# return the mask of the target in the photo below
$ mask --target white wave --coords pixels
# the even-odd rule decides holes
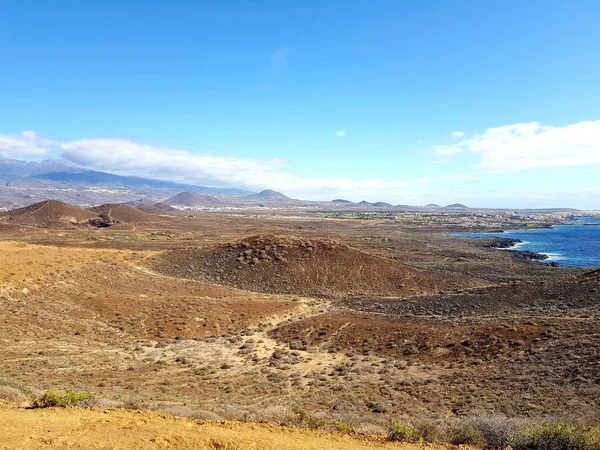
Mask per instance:
[[[517,249],[522,246],[525,245],[530,244],[530,242],[528,241],[524,241],[516,243],[510,248],[513,249]]]
[[[543,252],[539,252],[539,253],[547,256],[549,258],[545,259],[548,261],[557,260],[563,260],[567,259],[562,254],[558,253]]]
[[[515,250],[522,246],[531,243],[527,241],[522,241],[524,242],[518,242],[513,244],[512,246],[503,248],[499,248],[499,250]]]

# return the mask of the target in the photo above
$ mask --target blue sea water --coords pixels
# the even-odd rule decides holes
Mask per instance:
[[[465,233],[471,237],[493,237],[518,239],[524,242],[510,249],[513,250],[528,250],[547,255],[549,258],[543,261],[548,262],[554,261],[563,266],[588,267],[600,267],[600,217],[585,217],[578,220],[582,224],[570,225],[561,225],[550,228],[508,231],[501,233]]]

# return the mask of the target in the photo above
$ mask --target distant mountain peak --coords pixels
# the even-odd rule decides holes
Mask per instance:
[[[196,195],[188,191],[184,191],[186,192],[181,192],[166,200],[162,203],[171,204],[177,204],[189,206],[196,206],[193,204],[196,200]]]
[[[220,206],[225,203],[214,196],[198,194],[187,191],[184,192],[181,192],[170,198],[161,203],[168,205],[176,205],[192,207],[205,206]]]
[[[254,198],[266,199],[275,200],[290,200],[290,197],[287,196],[277,191],[275,191],[271,189],[266,189],[256,194],[252,194],[247,196],[247,197]]]

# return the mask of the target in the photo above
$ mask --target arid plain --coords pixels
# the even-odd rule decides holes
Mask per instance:
[[[342,421],[362,433],[383,433],[390,418],[416,422],[448,422],[459,418],[495,415],[523,418],[531,417],[594,423],[600,415],[600,276],[585,269],[552,267],[483,245],[486,241],[452,236],[448,227],[406,225],[384,220],[331,219],[303,213],[283,214],[189,212],[160,217],[126,206],[111,206],[91,212],[53,201],[42,206],[0,216],[0,356],[3,364],[1,389],[12,390],[16,403],[23,388],[35,392],[69,390],[89,392],[103,407],[143,408],[194,418],[260,420],[284,424]],[[100,212],[111,219],[111,226],[91,226],[87,222]]]

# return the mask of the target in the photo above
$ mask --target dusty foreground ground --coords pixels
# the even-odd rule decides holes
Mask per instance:
[[[344,220],[201,214],[105,228],[79,226],[33,227],[26,221],[0,228],[0,397],[19,405],[30,394],[69,389],[91,393],[100,406],[144,408],[193,418],[259,420],[288,425],[331,425],[339,420],[364,433],[385,433],[388,420],[449,422],[474,416],[499,415],[597,422],[600,415],[600,283],[597,277],[577,278],[587,270],[551,267],[514,258],[511,252],[482,247],[481,243],[449,235],[446,230],[405,226],[383,221]],[[103,413],[55,412],[59,417],[76,419],[104,417]],[[27,421],[48,416],[46,412],[3,411]],[[111,412],[134,426],[135,412]],[[239,424],[214,429],[234,433]],[[184,428],[191,422],[167,420]],[[255,428],[269,437],[269,428]]]
[[[2,436],[0,440],[0,448],[21,449],[54,448],[118,449],[157,448],[225,450],[284,450],[301,449],[328,450],[341,449],[348,450],[381,449],[416,450],[423,448],[438,450],[453,448],[449,446],[424,446],[386,442],[380,437],[357,436],[338,433],[313,432],[252,423],[218,422],[197,422],[168,415],[138,411],[112,410],[51,409],[45,410],[0,409],[0,421],[2,425]]]

